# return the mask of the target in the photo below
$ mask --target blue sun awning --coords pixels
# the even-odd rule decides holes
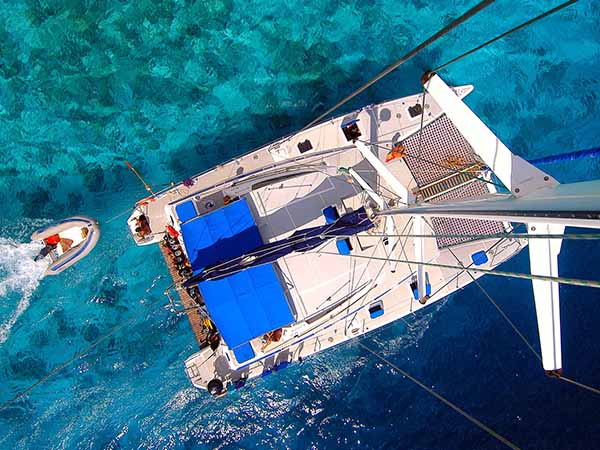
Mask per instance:
[[[261,266],[257,266],[215,281],[204,281],[198,285],[212,319],[220,332],[222,337],[229,347],[234,349],[259,336],[292,323],[294,319],[286,298],[272,263]]]
[[[239,200],[205,215],[197,217],[182,224],[181,229],[186,250],[194,273],[200,272],[204,267],[239,256],[261,246],[263,242],[245,198]]]
[[[276,271],[275,262],[249,268],[216,280],[203,281],[198,285],[210,315],[226,344],[233,349],[240,364],[253,357],[249,341],[266,333],[292,323],[294,318]],[[251,212],[244,198],[204,216],[200,216],[181,225],[184,244],[195,274],[210,265],[246,254],[263,245],[263,242]]]

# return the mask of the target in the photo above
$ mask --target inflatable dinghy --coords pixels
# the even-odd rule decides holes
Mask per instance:
[[[36,261],[48,258],[50,264],[46,271],[46,275],[55,275],[60,273],[86,256],[87,256],[97,243],[100,236],[100,229],[97,221],[92,218],[85,216],[75,216],[56,222],[38,230],[32,234],[31,239],[41,241],[46,245],[35,259]]]

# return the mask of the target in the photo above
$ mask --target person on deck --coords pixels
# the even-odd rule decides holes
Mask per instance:
[[[139,237],[144,238],[152,233],[152,232],[147,219],[145,215],[143,214],[136,219],[136,226],[135,230]]]
[[[41,249],[39,253],[34,259],[34,261],[38,261],[44,258],[53,250],[57,247],[61,240],[60,236],[57,234],[48,237],[44,239],[45,246]]]
[[[61,238],[59,242],[63,253],[67,252],[70,248],[71,249],[73,242],[73,240],[66,238]]]
[[[283,333],[283,329],[279,328],[268,333],[263,336],[263,344],[260,351],[264,351],[271,343],[279,342],[281,340]]]

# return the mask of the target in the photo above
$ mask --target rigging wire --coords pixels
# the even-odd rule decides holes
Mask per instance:
[[[559,380],[561,380],[579,387],[594,393],[598,395],[600,395],[600,389],[598,389],[582,383],[569,378],[562,375],[561,375],[556,378]]]
[[[508,316],[479,281],[474,277],[472,273],[467,272],[472,280],[485,296],[492,304],[509,325],[537,359],[542,363],[542,357],[534,348],[530,342],[514,323],[512,322]],[[594,393],[600,395],[600,389],[595,388],[572,379],[565,377],[561,374],[553,377],[564,381]],[[459,265],[464,266],[462,262],[449,247],[448,249]],[[429,227],[433,230],[433,227],[426,221]],[[471,263],[469,266],[473,265],[475,263]]]
[[[533,18],[482,44],[445,63],[429,72],[437,72],[444,69],[450,65],[501,39],[534,23],[563,9],[577,2],[579,0],[569,0]]]
[[[380,190],[379,195],[380,195],[389,201],[389,200],[394,199],[398,204],[408,205],[404,202],[399,199],[397,194],[390,189],[383,185],[378,182],[378,186],[383,190],[388,191],[388,194],[383,194]],[[319,172],[327,176],[332,177],[332,175],[322,168],[334,168],[338,173],[340,175],[338,166],[332,166],[328,165],[319,167],[315,166],[305,165],[308,167],[317,172]],[[354,187],[359,193],[365,191],[361,188],[357,188],[353,178],[352,181],[348,180],[348,176],[336,176],[335,179],[348,184]],[[376,173],[375,168],[371,171],[359,171],[361,172],[371,174]]]
[[[368,233],[364,236],[375,237],[388,237],[421,238],[459,238],[478,240],[499,238],[500,239],[549,239],[572,240],[596,240],[600,239],[600,233],[582,233],[550,234],[509,233],[481,234],[448,234],[444,233],[424,234],[390,234]],[[342,234],[330,235],[324,234],[323,237],[351,237],[355,235],[349,235]]]
[[[445,283],[439,288],[434,291],[430,296],[432,298],[445,288],[456,280],[463,274],[466,273],[463,266],[463,270],[459,271],[456,275],[452,277]],[[505,241],[505,239],[498,239],[495,243],[485,250],[486,255]],[[466,267],[468,268],[472,267],[476,263],[473,261]],[[424,222],[428,223],[427,221]]]
[[[474,273],[479,273],[493,275],[503,277],[556,282],[567,285],[580,286],[596,288],[600,288],[600,281],[579,279],[563,277],[558,277],[542,275],[536,275],[516,272],[491,270],[487,269],[462,267],[452,265],[428,262],[413,261],[397,259],[389,259],[390,262],[395,262],[407,264],[411,264],[442,268],[442,269],[461,270]],[[319,253],[326,254],[337,255],[345,257],[360,258],[369,258],[368,256],[358,255],[344,255],[337,253],[321,251]],[[372,259],[389,261],[385,258],[373,256]]]
[[[153,311],[163,304],[154,304],[152,308],[146,309],[127,320],[113,327],[105,334],[94,341],[88,346],[82,350],[76,353],[73,357],[62,363],[53,369],[46,375],[39,380],[0,405],[0,411],[4,410],[20,399],[28,394],[36,388],[41,385],[60,372],[75,361],[87,355],[90,351],[115,333],[134,322],[141,317]],[[163,297],[158,297],[154,302],[150,302],[152,304]]]
[[[538,360],[542,363],[542,356],[536,351],[531,343],[511,320],[483,286],[470,272],[469,275],[475,284],[498,311],[505,320]],[[552,378],[556,378],[572,384],[576,386],[594,393],[600,396],[600,389],[596,388],[566,377],[561,374],[559,375],[553,375]],[[462,264],[460,260],[449,247],[450,252],[460,265]]]
[[[494,306],[506,321],[525,344],[541,363],[542,359],[540,354],[535,350],[533,346],[529,341],[513,322],[509,318],[499,305],[493,299],[487,291],[475,277],[469,272],[470,276],[475,283],[482,292]],[[600,389],[595,388],[572,379],[565,377],[561,374],[559,375],[553,375],[552,378],[556,378],[572,384],[576,386],[594,393],[600,396]],[[460,262],[454,253],[450,250],[453,256]]]
[[[406,378],[411,381],[431,395],[461,415],[481,429],[507,446],[512,449],[518,450],[520,448],[507,439],[484,424],[473,416],[432,389],[427,386],[417,379],[390,361],[382,355],[376,352],[361,342],[357,342],[357,344]]]
[[[333,314],[334,310],[331,311],[327,314],[331,314],[328,318],[328,320],[334,319],[344,312],[344,310],[348,311],[360,301],[367,297],[370,292],[377,287],[376,282],[380,275],[383,267],[386,267],[384,262],[374,278],[362,284],[352,292],[348,294],[348,298],[342,302],[339,306],[346,302],[351,300],[355,292],[361,291],[371,283],[366,292],[355,299],[343,308],[341,308]],[[316,333],[320,332],[319,328],[323,326],[323,330],[327,328],[326,322],[322,321],[317,323],[313,326],[304,331],[299,335],[296,338],[304,337],[315,330],[319,330]],[[276,350],[281,351],[296,344],[295,343],[287,344],[284,342],[269,350],[271,351]],[[355,284],[358,286],[367,268],[365,267],[358,282]],[[409,274],[402,282],[406,281],[412,274]],[[380,240],[373,251],[373,255],[381,240]]]
[[[120,213],[105,221],[104,220],[104,224],[107,224],[127,214],[131,214],[137,209],[139,209],[138,205],[137,207],[136,205],[133,209],[130,207]]]
[[[454,20],[449,24],[413,49],[397,61],[386,68],[380,73],[347,96],[305,126],[298,132],[301,132],[311,127],[333,112],[353,98],[384,77],[406,62],[433,43],[485,8],[494,3],[494,0],[485,0],[480,2],[472,8]]]
[[[524,335],[510,319],[507,315],[498,304],[492,297],[478,280],[474,277],[472,273],[468,272],[468,274],[477,287],[479,288],[484,295],[492,304],[506,321],[525,344],[534,355],[541,361],[542,359],[538,352],[534,348],[532,345]],[[462,266],[462,262],[461,261],[452,250],[451,248],[447,248],[456,260],[458,264]]]
[[[506,321],[525,344],[536,358],[541,362],[542,358],[529,341],[513,322],[509,318],[499,305],[495,302],[491,296],[478,280],[474,278],[472,274],[469,274],[475,283],[482,292],[494,306]],[[600,389],[595,388],[564,376],[562,374],[558,375],[553,375],[552,377],[572,384],[576,386],[594,393],[600,396]]]
[[[460,276],[465,271],[463,269],[434,292],[431,295],[432,298]],[[357,303],[368,295],[369,293],[376,285],[369,288],[367,292],[355,300],[347,306],[344,309],[348,310]],[[280,351],[288,348],[296,344],[296,341],[290,344],[282,343],[270,350],[276,350]],[[317,329],[323,325],[323,323],[318,323],[318,324],[302,333],[297,337],[302,337],[306,336],[311,332]],[[487,253],[489,252],[502,243],[505,239],[500,239],[484,251]],[[396,284],[397,286],[409,280],[414,273],[411,269],[410,273]],[[343,309],[329,317],[332,319],[338,316],[343,310]],[[389,257],[387,258],[378,258],[390,262],[395,261]],[[378,278],[381,272],[381,268],[376,277]],[[363,284],[360,289],[361,290],[367,284]],[[380,332],[383,328],[383,327],[376,329]],[[471,263],[468,267],[472,266],[475,263]],[[402,316],[403,322],[407,323]],[[331,253],[335,255],[340,255],[337,253]],[[387,264],[383,263],[382,268]],[[319,251],[319,253],[326,253],[322,251]],[[411,297],[411,306],[412,304],[412,295]],[[409,328],[413,328],[409,324]],[[319,331],[314,332],[318,333]]]
[[[204,269],[205,271],[210,272],[219,269],[226,268],[229,266],[234,267],[241,264],[246,259],[258,255],[262,258],[277,252],[282,248],[300,243],[322,236],[326,235],[327,231],[323,234],[315,236],[316,235],[307,235],[310,229],[299,230],[307,233],[296,236],[293,235],[286,239],[275,244],[266,251],[262,247],[258,247],[249,253],[245,253],[235,258],[219,262]],[[227,274],[230,275],[244,270],[248,267],[244,265],[234,272]],[[365,217],[355,226],[360,226],[364,222],[370,220],[369,218]],[[332,228],[335,223],[334,221],[329,227],[327,228]],[[209,278],[204,281],[216,279],[215,277]]]

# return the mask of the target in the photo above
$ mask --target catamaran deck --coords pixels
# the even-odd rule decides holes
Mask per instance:
[[[284,173],[319,160],[319,155],[332,155],[352,148],[339,130],[342,122],[352,119],[359,121],[368,132],[364,137],[365,140],[377,145],[377,151],[385,160],[385,154],[391,150],[393,145],[415,134],[421,127],[421,109],[413,109],[422,99],[421,93],[403,98],[393,100],[361,109],[343,116],[326,121],[307,130],[282,138],[244,155],[219,165],[207,171],[191,177],[188,183],[180,183],[139,202],[136,208],[148,217],[152,230],[164,230],[166,225],[172,225],[169,215],[174,205],[191,198],[196,202],[200,213],[207,198],[216,192],[225,190],[229,195],[236,196],[239,190],[244,189],[245,185],[276,166]],[[423,125],[425,126],[438,120],[444,114],[436,103],[428,100],[425,106]],[[160,233],[143,240],[133,235],[138,245],[146,245],[158,242],[160,238]],[[471,85],[452,88],[461,99],[474,90]],[[135,214],[127,221],[133,233],[135,229]],[[394,161],[394,165],[406,166],[400,161]]]
[[[397,143],[405,150],[406,155],[385,164],[393,176],[404,186],[408,186],[419,202],[435,202],[455,198],[475,197],[496,191],[490,184],[472,177],[486,173],[480,160],[434,101],[426,101],[421,135],[421,112],[418,95],[368,107],[275,142],[190,179],[138,205],[138,210],[147,216],[152,230],[162,230],[171,225],[188,238],[184,247],[194,270],[237,256],[234,248],[222,248],[218,242],[243,243],[252,235],[257,244],[241,252],[245,254],[260,245],[284,240],[297,230],[326,225],[325,209],[332,208],[341,216],[374,202],[359,183],[339,168],[351,168],[387,202],[398,197],[361,151],[348,143],[340,129],[340,124],[357,120],[366,141],[381,162]],[[380,327],[425,306],[415,299],[417,261],[454,265],[458,268],[426,267],[423,272],[429,305],[469,283],[481,274],[464,273],[460,268],[477,264],[484,268],[495,266],[522,248],[521,241],[446,237],[436,235],[453,234],[491,234],[504,232],[509,224],[491,221],[440,219],[417,221],[409,216],[397,215],[375,218],[373,228],[347,238],[348,248],[343,253],[334,239],[311,251],[289,253],[270,263],[265,280],[278,284],[278,301],[285,311],[280,340],[271,343],[264,334],[269,326],[260,297],[250,278],[245,282],[251,293],[228,288],[227,301],[241,312],[237,319],[252,315],[240,295],[256,304],[261,331],[235,336],[236,329],[219,302],[221,293],[213,292],[215,299],[205,298],[210,315],[217,314],[228,335],[215,350],[205,347],[186,361],[186,370],[194,385],[204,388],[214,379],[230,382],[264,374],[279,366],[305,357]],[[198,342],[205,342],[202,316],[194,311],[195,304],[185,291],[179,291]],[[209,256],[209,262],[196,264],[200,259],[198,251],[209,247],[232,255]],[[225,213],[233,204],[242,205],[248,210],[234,220]],[[223,233],[204,220],[220,210],[223,217],[214,222],[227,231]],[[472,90],[469,85],[454,90],[461,98]],[[159,241],[159,234],[137,242],[142,245]],[[234,233],[241,216],[248,224]],[[412,234],[432,236],[419,241],[406,235]],[[182,281],[174,267],[169,268],[176,282]],[[241,326],[251,330],[251,324],[239,322]],[[204,230],[210,230],[211,240],[207,240]],[[247,234],[253,225],[257,231]]]

